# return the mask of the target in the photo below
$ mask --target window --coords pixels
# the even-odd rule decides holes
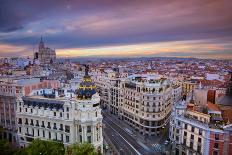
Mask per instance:
[[[190,142],[190,148],[193,149],[193,142]]]
[[[66,111],[69,111],[69,107],[68,108],[67,106]]]
[[[186,143],[186,139],[184,137],[183,142],[184,143],[182,144],[187,145]]]
[[[65,125],[65,132],[71,133],[70,132],[70,126]]]
[[[60,117],[62,117],[62,112],[60,112]]]
[[[39,122],[40,121],[36,120],[36,126],[39,126]]]
[[[54,112],[54,116],[56,116],[56,112]]]
[[[176,133],[179,134],[179,129],[176,129]]]
[[[177,135],[176,137],[176,141],[179,141],[179,137]]]
[[[80,124],[79,127],[79,132],[82,132],[82,128]]]
[[[191,131],[194,132],[195,128],[193,127],[192,126]]]
[[[80,142],[82,142],[82,135],[80,135]]]
[[[61,140],[63,143],[63,134],[61,134]]]
[[[25,124],[28,125],[28,119],[26,118]]]
[[[197,147],[197,152],[199,152],[200,154],[201,150],[201,146],[199,144]]]
[[[38,138],[40,135],[40,133],[38,129],[37,132]]]
[[[33,120],[31,118],[31,122],[30,125],[33,125]]]
[[[69,136],[66,136],[66,141],[68,144],[69,140]]]
[[[87,138],[87,142],[90,143],[91,143],[91,136],[88,136]]]
[[[54,125],[53,129],[57,129],[56,124],[55,122]]]
[[[219,144],[218,143],[214,143],[214,148],[218,149],[219,148]]]
[[[194,135],[191,134],[191,139],[193,140],[194,139]]]
[[[21,133],[21,127],[19,127],[19,133]]]
[[[219,140],[219,134],[215,134],[215,140]]]
[[[33,113],[33,109],[31,109],[31,113]]]
[[[47,128],[51,128],[50,123],[49,121],[48,124]]]
[[[46,127],[44,125],[44,121],[42,121],[42,123],[41,127]]]
[[[69,113],[67,113],[67,119],[69,119]]]
[[[187,124],[185,124],[185,129],[187,129]]]
[[[22,124],[22,118],[19,118],[18,120],[18,124]]]
[[[49,139],[51,139],[51,132],[49,132]]]
[[[187,136],[187,132],[185,130],[184,132],[184,136]]]
[[[45,131],[43,129],[43,137],[45,137]]]
[[[202,135],[202,131],[203,130],[199,129],[199,135]]]
[[[201,143],[202,140],[200,139],[202,138],[198,138],[198,143]]]
[[[60,124],[60,129],[58,129],[62,131],[63,129],[63,124]]]
[[[91,131],[91,126],[87,126],[87,133],[90,133]]]
[[[218,151],[214,150],[213,153],[213,155],[218,155],[219,154]]]

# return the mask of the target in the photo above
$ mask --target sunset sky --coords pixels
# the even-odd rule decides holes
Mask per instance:
[[[129,56],[164,56],[187,57],[210,58],[225,58],[232,59],[232,0],[0,0],[0,57],[23,56],[32,56],[33,52],[37,50],[40,39],[42,35],[46,46],[56,49],[58,57],[103,56],[114,56],[118,57]]]

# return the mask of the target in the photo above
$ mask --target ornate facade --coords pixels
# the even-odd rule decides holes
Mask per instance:
[[[100,98],[98,94],[95,90],[95,86],[88,74],[86,74],[80,86],[77,90],[77,94],[72,94],[69,98],[60,96],[53,90],[38,90],[29,96],[19,98],[17,102],[17,118],[18,130],[19,144],[24,147],[34,139],[37,138],[45,140],[55,140],[63,142],[65,146],[69,145],[73,143],[78,143],[87,142],[93,144],[98,151],[102,152],[103,148],[102,123],[102,119],[101,110],[99,106]]]

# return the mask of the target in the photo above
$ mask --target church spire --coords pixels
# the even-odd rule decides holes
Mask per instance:
[[[44,48],[45,46],[44,45],[42,35],[41,38],[39,45],[39,50]]]

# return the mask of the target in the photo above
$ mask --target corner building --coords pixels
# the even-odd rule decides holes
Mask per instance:
[[[172,92],[171,82],[167,79],[161,76],[155,74],[153,75],[135,75],[131,76],[127,79],[121,81],[121,88],[120,96],[121,100],[120,111],[121,118],[126,121],[129,125],[133,126],[135,130],[140,132],[141,134],[149,136],[150,135],[159,135],[162,130],[164,129],[168,122],[170,117],[172,106],[173,101]]]
[[[80,87],[77,89],[75,97],[66,98],[60,96],[53,90],[38,90],[33,92],[30,96],[18,98],[17,105],[17,122],[19,142],[20,146],[25,146],[29,144],[33,139],[38,138],[44,140],[54,140],[63,142],[65,146],[69,145],[73,143],[78,143],[87,142],[93,144],[98,151],[102,153],[103,149],[102,122],[101,110],[99,106],[100,98],[98,94],[95,90],[95,86],[87,71],[83,80],[80,84]]]

